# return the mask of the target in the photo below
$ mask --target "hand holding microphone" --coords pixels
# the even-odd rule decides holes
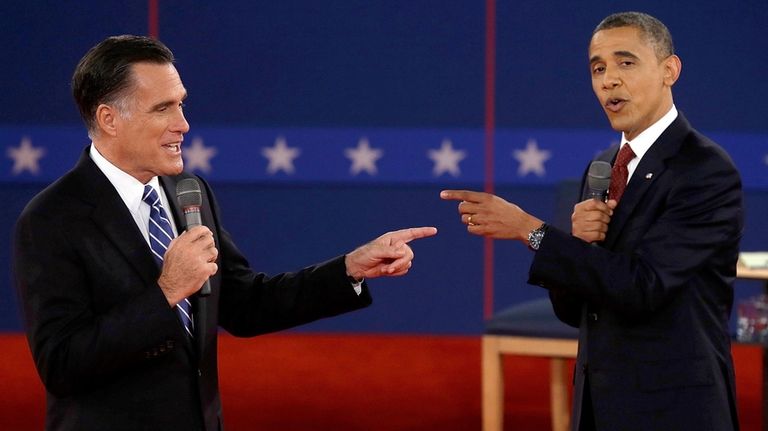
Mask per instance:
[[[215,262],[218,254],[212,232],[201,223],[200,208],[202,201],[200,185],[193,179],[186,179],[179,182],[177,186],[177,200],[185,215],[185,231],[171,241],[163,257],[162,271],[158,280],[158,284],[166,297],[170,305],[174,306],[182,300],[198,292],[202,296],[209,295],[211,290],[208,278],[217,272],[218,267]]]
[[[196,179],[191,178],[181,180],[177,185],[176,192],[178,202],[184,213],[186,225],[186,230],[190,230],[194,227],[202,225],[200,210],[202,203],[202,196],[200,186]],[[199,291],[199,296],[207,296],[211,294],[210,280],[206,279]]]
[[[572,217],[572,235],[590,243],[594,243],[604,241],[616,202],[608,199],[608,191],[611,179],[611,166],[608,162],[600,161],[594,161],[590,166],[587,176],[587,184],[588,188],[587,199],[575,205]]]
[[[589,190],[588,194],[589,198],[596,199],[606,203],[608,196],[608,192],[611,181],[611,172],[612,168],[609,162],[601,161],[593,161],[590,166],[587,176],[587,181]]]

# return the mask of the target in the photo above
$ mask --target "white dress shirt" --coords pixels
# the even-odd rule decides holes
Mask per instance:
[[[136,224],[148,245],[150,244],[148,228],[149,222],[150,206],[142,201],[145,185],[129,174],[123,171],[103,157],[98,151],[92,143],[89,152],[91,158],[115,188],[133,217]],[[170,208],[168,200],[163,189],[159,184],[158,177],[154,176],[148,183],[158,192],[162,204],[168,216],[175,237],[178,236],[178,231],[173,218],[170,212]]]
[[[673,104],[670,110],[655,123],[646,129],[631,141],[628,141],[622,132],[621,146],[629,143],[636,157],[631,160],[627,165],[628,173],[628,177],[627,182],[629,182],[640,161],[644,155],[658,138],[678,116],[678,112]]]

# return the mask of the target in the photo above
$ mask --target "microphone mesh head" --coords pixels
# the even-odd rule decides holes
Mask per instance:
[[[610,163],[603,161],[595,161],[591,163],[588,173],[588,177],[587,180],[589,188],[593,190],[608,190],[611,179],[611,167]]]
[[[190,178],[181,180],[177,183],[176,192],[178,203],[183,208],[193,206],[197,207],[201,206],[202,202],[201,188],[197,180]]]

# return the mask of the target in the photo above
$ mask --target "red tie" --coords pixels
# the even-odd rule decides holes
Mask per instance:
[[[636,156],[628,143],[622,146],[613,165],[611,175],[611,181],[609,189],[609,199],[614,199],[619,202],[625,190],[628,180],[628,173],[627,164]]]

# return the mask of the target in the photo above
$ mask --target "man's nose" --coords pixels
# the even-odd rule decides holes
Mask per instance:
[[[614,88],[621,85],[621,79],[618,73],[611,69],[606,69],[606,70],[603,76],[603,88]]]
[[[175,132],[186,133],[188,132],[190,128],[189,124],[186,119],[182,110],[179,110],[177,115],[174,120],[171,126],[171,131]]]

